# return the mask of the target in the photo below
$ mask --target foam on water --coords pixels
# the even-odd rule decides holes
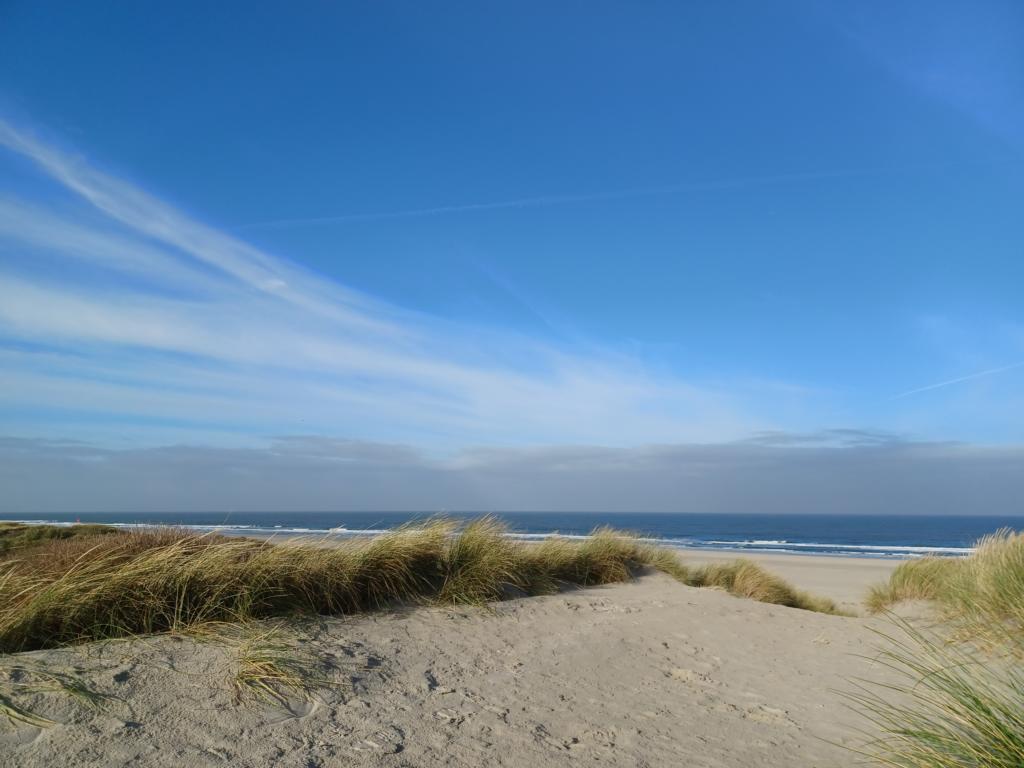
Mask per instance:
[[[909,558],[928,555],[939,556],[965,556],[974,551],[971,546],[936,546],[900,544],[885,545],[850,542],[795,542],[784,539],[731,539],[671,536],[667,537],[641,536],[641,540],[648,543],[680,549],[746,552],[824,555],[842,557]],[[383,534],[395,528],[361,528],[338,525],[327,528],[319,528],[279,524],[267,525],[221,523],[177,523],[175,525],[201,532],[217,532],[228,535],[307,537],[359,537]],[[542,532],[509,532],[509,536],[517,540],[540,541],[556,537],[573,540],[584,540],[590,537],[586,534],[567,533],[551,530]],[[164,523],[91,520],[87,522],[102,522],[113,527],[144,530]],[[75,524],[78,520],[38,519],[18,519],[10,522],[67,526]]]

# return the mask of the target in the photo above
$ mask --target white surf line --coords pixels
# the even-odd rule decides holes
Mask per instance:
[[[830,544],[810,542],[786,542],[778,540],[699,540],[666,538],[642,535],[635,537],[637,541],[683,551],[702,552],[769,554],[808,556],[882,558],[914,558],[931,554],[943,556],[964,556],[974,553],[975,547],[895,545]],[[278,536],[284,539],[315,540],[337,538],[358,538],[392,533],[397,529],[351,529],[341,526],[328,529],[238,524],[182,524],[127,522],[84,523],[80,522],[32,519],[24,520],[13,519],[0,521],[28,525],[51,525],[61,527],[89,524],[131,530],[179,527],[205,534],[216,533],[227,536],[244,536],[249,535],[272,539]],[[561,539],[583,541],[591,538],[590,534],[563,533],[558,531],[532,533],[509,531],[504,534],[507,538],[525,541],[541,541],[549,539]]]

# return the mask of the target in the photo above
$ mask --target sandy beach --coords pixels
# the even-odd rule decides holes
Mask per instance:
[[[907,2],[275,3],[0,3],[0,768],[1024,768],[1024,216],[1024,0]]]
[[[884,680],[883,670],[865,660],[879,644],[868,628],[879,620],[825,615],[733,597],[720,591],[683,586],[663,574],[650,573],[633,582],[498,603],[491,610],[422,608],[308,622],[293,628],[303,650],[324,665],[323,674],[336,683],[309,698],[294,698],[287,707],[236,701],[227,679],[231,652],[221,644],[169,636],[100,643],[6,657],[53,670],[77,670],[94,690],[112,697],[97,711],[59,695],[40,693],[30,704],[55,723],[50,727],[0,725],[0,766],[24,768],[104,766],[409,766],[529,766],[572,765],[746,767],[750,766],[854,766],[857,757],[842,746],[854,743],[861,723],[836,694],[853,675]],[[853,604],[868,583],[883,578],[893,561],[766,555],[753,558],[802,587]],[[722,558],[718,553],[685,553],[687,563]]]

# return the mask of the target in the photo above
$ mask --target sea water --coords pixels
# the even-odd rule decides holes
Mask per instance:
[[[496,514],[518,538],[531,539],[554,535],[583,536],[603,525],[634,532],[663,545],[682,548],[759,552],[773,552],[866,557],[904,557],[931,554],[952,556],[968,554],[977,538],[1002,528],[1024,531],[1024,516],[831,515],[719,514],[566,512],[504,512]],[[250,535],[368,535],[431,517],[427,512],[202,512],[156,513],[94,512],[32,515],[9,515],[9,519],[54,523],[93,522],[127,526],[167,524]],[[442,513],[448,518],[469,519],[486,513]]]

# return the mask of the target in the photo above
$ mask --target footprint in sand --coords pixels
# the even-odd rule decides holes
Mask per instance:
[[[306,719],[320,708],[320,703],[316,700],[297,698],[291,698],[282,706],[268,706],[269,711],[280,714],[267,720],[266,725],[271,726],[293,721]]]
[[[779,709],[757,704],[745,710],[744,717],[755,722],[771,725],[779,725],[789,727],[796,727],[796,723],[790,719],[784,710]]]
[[[404,733],[396,727],[390,726],[352,743],[351,747],[354,751],[384,754],[396,754],[404,750]]]
[[[615,749],[617,737],[617,732],[613,729],[607,730],[589,730],[584,732],[583,736],[582,743],[589,743],[593,746],[605,750]]]
[[[9,748],[20,747],[32,744],[39,740],[48,729],[31,725],[21,724],[19,722],[13,730],[0,734],[0,753],[4,752]]]
[[[507,723],[509,720],[510,710],[505,707],[490,705],[485,705],[484,710],[497,716],[502,722]]]
[[[714,681],[708,672],[703,672],[692,669],[679,667],[669,670],[665,675],[671,678],[688,684],[701,686],[714,684]]]
[[[466,718],[456,710],[451,708],[445,708],[435,712],[434,714],[437,719],[451,725],[460,725]]]
[[[534,738],[538,743],[542,743],[552,749],[559,751],[564,751],[572,749],[581,743],[579,737],[572,737],[568,739],[560,739],[552,735],[543,724],[538,724],[533,730]]]

